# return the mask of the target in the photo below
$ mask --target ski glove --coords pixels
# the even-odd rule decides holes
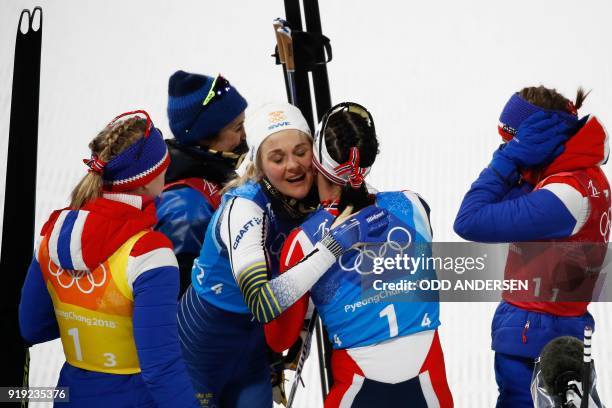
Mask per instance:
[[[491,166],[499,171],[508,165],[507,161],[511,161],[517,167],[525,169],[541,166],[549,163],[562,153],[564,149],[564,143],[572,133],[574,129],[564,121],[559,115],[548,112],[537,112],[525,120],[519,128],[516,136],[510,141],[495,152]],[[502,174],[508,172],[501,170]]]
[[[344,252],[359,244],[372,243],[380,243],[381,235],[387,228],[389,221],[389,215],[387,210],[371,205],[352,215],[346,220],[340,224],[334,227],[325,235],[321,241],[337,258]]]

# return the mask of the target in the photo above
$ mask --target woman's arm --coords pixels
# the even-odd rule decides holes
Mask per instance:
[[[264,326],[264,330],[268,346],[274,351],[279,353],[291,347],[298,338],[303,327],[306,314],[308,309],[309,299],[309,294],[306,293],[295,303],[286,310],[277,318],[271,321]],[[300,228],[296,228],[290,233],[283,246],[280,258],[280,274],[285,272],[303,259],[305,250],[300,243],[299,234],[304,232]]]
[[[268,268],[264,246],[268,228],[269,220],[263,209],[253,202],[243,198],[235,197],[227,204],[221,219],[221,237],[229,253],[229,258],[235,278],[249,308],[258,321],[266,323],[275,318],[304,295],[327,269],[332,266],[336,259],[333,253],[321,243],[317,243],[312,251],[304,257],[302,261],[283,274],[268,281]]]
[[[268,281],[268,269],[264,247],[270,221],[262,209],[250,200],[234,197],[227,205],[221,218],[221,237],[228,250],[234,276],[250,310],[259,322],[266,323],[275,318],[304,295],[333,264],[342,253],[358,243],[379,242],[381,234],[388,224],[388,214],[386,210],[371,206],[363,209],[329,231],[300,262],[278,277]],[[323,209],[311,216],[311,220],[317,217],[326,218],[330,215]]]
[[[39,265],[38,261],[34,258],[30,264],[22,290],[19,308],[19,322],[21,334],[25,341],[30,344],[36,344],[59,338],[59,329],[55,315],[52,301],[45,284],[42,272]]]
[[[155,229],[163,233],[173,242],[173,249],[178,261],[182,279],[182,293],[191,281],[191,271],[194,259],[198,257],[203,243],[206,229],[214,210],[209,202],[204,198],[202,194],[192,188],[185,186],[165,191],[162,195],[162,200],[157,209],[158,220]]]
[[[504,199],[515,183],[509,183],[500,176],[497,171],[490,167],[483,171],[467,193],[464,198],[454,224],[454,231],[465,239],[480,242],[513,242],[560,238],[571,236],[585,223],[588,210],[588,201],[585,196],[567,181],[556,178],[549,178],[548,184],[537,190],[513,199]]]
[[[519,169],[533,169],[545,166],[561,154],[564,148],[564,143],[574,129],[570,128],[561,118],[548,112],[537,112],[522,123],[513,139],[501,146],[494,154],[489,167],[483,170],[464,198],[454,224],[455,232],[466,239],[482,242],[510,242],[560,238],[570,236],[583,221],[580,214],[584,203],[583,195],[570,185],[563,182],[555,184],[549,180],[550,185],[514,199],[505,199],[507,195],[517,183],[519,178]]]
[[[159,407],[192,406],[199,406],[195,397],[195,393],[183,362],[178,338],[177,319],[177,298],[179,287],[179,276],[177,262],[172,250],[172,244],[162,233],[151,232],[141,237],[132,250],[128,265],[128,282],[132,286],[134,299],[133,324],[134,336],[143,379]]]

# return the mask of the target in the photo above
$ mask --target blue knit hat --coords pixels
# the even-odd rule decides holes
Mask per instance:
[[[170,127],[175,138],[181,143],[187,145],[195,145],[200,141],[214,137],[219,131],[243,112],[247,106],[247,101],[220,75],[216,78],[203,75],[189,73],[182,71],[177,71],[169,79],[168,93],[169,97],[167,111]],[[219,91],[210,98],[209,93],[213,87]],[[205,107],[203,106],[205,99],[209,99]]]

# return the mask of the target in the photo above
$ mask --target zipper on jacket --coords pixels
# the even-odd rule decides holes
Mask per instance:
[[[522,333],[522,343],[525,344],[527,343],[527,337],[526,335],[530,325],[530,321],[528,320],[527,320],[523,328]]]

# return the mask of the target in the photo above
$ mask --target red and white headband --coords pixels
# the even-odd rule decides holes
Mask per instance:
[[[349,184],[356,189],[362,185],[365,177],[370,172],[370,167],[365,168],[359,167],[359,150],[355,147],[351,147],[351,151],[349,159],[345,163],[339,164],[329,156],[325,144],[324,138],[317,138],[313,147],[317,150],[321,149],[321,155],[313,154],[313,164],[329,181],[342,186]]]
[[[360,105],[350,102],[346,102],[335,106],[325,115],[318,127],[315,136],[313,147],[313,164],[329,181],[342,186],[349,184],[355,189],[359,188],[363,183],[365,178],[372,167],[361,167],[359,149],[356,147],[351,147],[349,157],[347,161],[343,163],[336,162],[330,155],[327,149],[324,135],[326,126],[329,118],[333,115],[341,111],[355,112],[369,121],[373,127],[373,122],[371,116],[367,110]]]

